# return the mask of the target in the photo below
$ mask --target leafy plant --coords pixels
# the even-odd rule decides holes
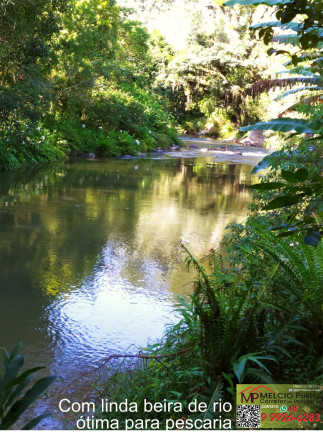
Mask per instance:
[[[273,119],[267,122],[260,122],[253,125],[247,126],[240,128],[242,131],[259,130],[271,130],[281,132],[286,132],[295,131],[298,133],[305,133],[320,134],[322,126],[314,121],[310,121],[303,119],[290,118],[286,117],[282,118]]]
[[[274,361],[276,362],[276,360],[273,356],[269,355],[261,355],[262,353],[249,353],[242,356],[236,361],[233,364],[233,370],[237,378],[239,383],[243,382],[249,375],[254,376],[257,372],[259,380],[260,373],[262,373],[262,378],[266,378],[267,381],[270,380],[271,373],[261,360]],[[256,363],[260,368],[256,369],[248,367],[249,362]],[[267,374],[263,374],[264,370]]]
[[[318,205],[323,192],[323,179],[320,175],[309,176],[309,173],[304,167],[294,171],[285,170],[281,170],[281,176],[285,182],[264,182],[256,184],[250,186],[250,189],[261,191],[269,191],[278,190],[278,194],[265,205],[261,208],[264,210],[273,210],[285,208],[289,208],[290,212],[287,218],[287,223],[282,223],[278,226],[270,228],[272,231],[279,230],[278,237],[287,237],[299,232],[303,233],[306,232],[304,239],[305,243],[313,246],[317,246],[321,238],[322,225],[313,212]],[[302,210],[300,218],[296,219],[300,209],[296,207],[307,202],[307,208]],[[317,205],[313,208],[313,203]]]
[[[46,389],[56,378],[55,376],[47,376],[36,381],[31,387],[29,386],[32,382],[35,372],[44,367],[35,367],[18,374],[24,363],[24,357],[18,354],[21,343],[15,346],[10,355],[4,347],[3,350],[4,359],[3,361],[4,375],[0,377],[0,429],[10,429],[20,417],[27,409]],[[29,421],[22,429],[32,429],[43,419],[51,415],[48,411]],[[27,391],[28,386],[30,387]]]

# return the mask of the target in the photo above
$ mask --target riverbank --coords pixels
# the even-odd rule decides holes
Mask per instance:
[[[124,160],[132,160],[148,158],[148,159],[161,160],[169,158],[203,158],[206,162],[210,163],[214,162],[243,163],[255,165],[264,157],[273,152],[269,149],[242,145],[231,141],[221,140],[217,140],[209,138],[201,138],[193,136],[180,136],[181,146],[174,146],[163,149],[159,148],[151,150],[145,153],[140,153],[133,155],[126,154],[120,157]],[[77,156],[72,156],[72,159],[80,159],[98,160],[102,159],[93,153],[84,153]]]
[[[57,134],[52,134],[45,128],[39,127],[34,132],[33,140],[39,143],[36,147],[28,137],[19,150],[9,147],[4,151],[0,151],[0,170],[3,171],[58,162],[69,158],[73,160],[82,159],[103,159],[107,157],[113,158],[132,159],[146,157],[162,158],[166,155],[173,157],[189,157],[214,156],[214,160],[240,163],[258,163],[248,157],[262,157],[270,153],[269,149],[251,147],[223,140],[215,140],[210,138],[190,136],[183,136],[177,137],[174,133],[170,138],[164,139],[164,146],[154,148],[155,141],[151,141],[148,147],[139,141],[132,138],[125,132],[120,132],[118,137],[113,135],[106,143],[106,137],[99,131],[99,136],[92,136],[90,131],[85,137],[87,144],[78,145],[78,150],[71,150],[70,145]],[[7,141],[11,141],[8,134]],[[94,142],[89,145],[88,140]],[[129,142],[125,144],[126,137]],[[86,150],[81,149],[85,146]]]

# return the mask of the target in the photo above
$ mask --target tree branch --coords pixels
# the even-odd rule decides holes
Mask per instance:
[[[63,392],[73,384],[80,379],[95,372],[101,368],[105,365],[111,360],[113,359],[124,358],[134,358],[150,360],[157,360],[184,354],[190,350],[191,349],[187,348],[173,353],[153,356],[144,354],[145,353],[140,352],[137,354],[112,354],[105,359],[100,365],[96,367],[92,370],[83,374],[76,378],[63,389],[58,393],[60,394]]]

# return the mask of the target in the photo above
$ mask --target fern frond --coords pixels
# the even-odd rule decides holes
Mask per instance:
[[[207,275],[204,268],[203,267],[197,260],[189,251],[183,244],[182,246],[187,255],[186,259],[185,257],[185,261],[188,271],[192,264],[198,272],[204,279],[207,279]]]
[[[213,254],[213,261],[212,259],[213,267],[212,276],[214,277],[217,287],[219,287],[223,284],[224,280],[224,275],[222,269],[222,264],[221,260],[219,256],[219,253],[215,251]]]
[[[311,59],[312,63],[319,63],[323,61],[323,57],[317,58],[317,53],[316,51],[314,52],[303,52],[303,54],[298,57],[298,63],[307,62]],[[285,66],[288,66],[292,64],[292,61],[290,60],[282,64]]]
[[[318,282],[322,287],[323,281],[323,241],[321,240],[317,246],[316,248],[311,248],[315,250],[313,250],[313,254],[312,259],[313,257],[313,263],[317,277]]]
[[[256,243],[255,248],[265,256],[270,257],[277,263],[281,264],[280,265],[289,276],[291,284],[296,290],[303,290],[305,286],[308,288],[317,282],[315,271],[313,274],[313,268],[310,267],[308,261],[304,257],[304,253],[300,252],[291,246],[290,246],[289,242],[284,239],[275,237],[274,239],[271,233],[261,233],[260,236],[263,240],[260,245]],[[270,246],[275,242],[275,247]]]
[[[246,378],[250,378],[249,381],[252,382],[271,384],[274,383],[274,379],[267,373],[262,369],[258,368],[248,368],[247,375],[246,373]]]

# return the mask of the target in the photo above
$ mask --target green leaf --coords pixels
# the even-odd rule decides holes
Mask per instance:
[[[268,359],[265,357],[257,357],[251,356],[250,355],[249,360],[252,361],[257,364],[269,374],[271,374],[267,367],[261,362],[260,361],[259,359]]]
[[[303,67],[299,67],[276,72],[278,74],[295,74],[310,77],[317,78],[320,83],[321,79],[321,78],[319,74],[317,74],[313,68],[309,66],[301,66]]]
[[[315,133],[316,131],[310,127],[312,126],[307,120],[299,119],[289,118],[279,118],[271,120],[267,122],[260,122],[253,125],[248,126],[240,128],[240,130],[245,131],[250,131],[255,129],[258,130],[272,130],[280,132],[289,132],[294,130],[299,133]]]
[[[50,412],[46,412],[42,414],[33,419],[25,425],[22,429],[23,430],[28,430],[35,429],[35,428],[41,420],[48,417],[52,415]]]
[[[41,369],[44,369],[44,367],[36,367],[26,371],[19,376],[13,381],[10,384],[11,387],[18,386],[12,392],[9,397],[6,404],[8,407],[13,402],[15,398],[19,396],[21,392],[32,380],[35,372]]]
[[[19,355],[16,355],[13,359],[11,355],[8,363],[6,363],[5,369],[5,373],[0,385],[0,395],[4,393],[6,398],[6,392],[7,394],[8,390],[9,383],[15,379],[18,373],[18,372],[23,365],[24,361],[23,357]]]
[[[295,234],[295,233],[297,230],[297,228],[293,229],[290,229],[292,230],[284,232],[278,234],[277,237],[278,237],[282,238],[291,236],[291,235]]]
[[[302,168],[298,169],[295,173],[295,175],[299,181],[305,181],[308,177],[309,173],[308,172],[305,168]]]
[[[279,346],[277,346],[274,348],[278,351],[279,351],[285,355],[290,358],[292,358],[291,354],[283,347]]]
[[[288,225],[284,223],[278,226],[275,226],[270,228],[270,231],[275,231],[285,229],[289,226]]]
[[[276,198],[271,201],[265,206],[261,209],[266,210],[272,210],[284,207],[287,207],[297,203],[303,198],[304,194],[298,194],[294,195],[286,195],[279,197]]]
[[[267,190],[272,190],[279,189],[287,185],[285,183],[277,182],[270,182],[268,183],[262,183],[251,185],[247,188],[252,189],[254,189],[262,191]]]
[[[284,170],[283,171],[282,169],[281,174],[284,180],[288,181],[290,183],[295,183],[299,180],[298,179],[294,173],[290,171]]]
[[[45,390],[56,378],[55,376],[49,376],[41,379],[36,382],[31,389],[27,391],[23,398],[14,403],[6,415],[3,419],[2,423],[0,424],[0,428],[4,429],[8,429],[18,420],[21,415]]]
[[[241,382],[241,377],[242,379],[243,373],[248,359],[245,355],[238,360],[238,361],[233,364],[233,368],[234,372],[237,377],[239,382]]]
[[[22,346],[22,342],[20,342],[16,344],[12,350],[11,354],[10,355],[11,358],[13,358],[17,355],[19,350]]]
[[[273,100],[278,101],[292,94],[294,94],[303,91],[318,91],[323,89],[322,87],[319,87],[315,85],[312,86],[298,87],[285,92]],[[299,82],[302,80],[308,80],[308,78],[298,78],[297,81]],[[311,78],[313,79],[313,83],[314,85],[317,81],[317,79],[316,78]]]
[[[203,420],[208,419],[212,419],[214,416],[215,412],[213,408],[214,407],[214,403],[220,399],[223,395],[222,393],[223,383],[220,381],[218,381],[216,385],[215,389],[209,403],[208,408],[206,412],[203,417]]]
[[[311,230],[305,235],[304,239],[304,243],[315,247],[318,245],[321,240],[321,233],[317,231]]]
[[[307,346],[305,344],[299,341],[299,340],[292,336],[288,335],[286,337],[286,341],[284,342],[290,343],[288,342],[295,343],[295,344],[303,347]]]
[[[258,173],[260,171],[270,166],[270,161],[271,157],[280,155],[281,152],[275,152],[270,155],[265,156],[253,169],[251,173],[252,174]]]
[[[234,387],[233,382],[230,376],[223,372],[222,373],[222,374],[224,377],[228,382],[232,389]]]

